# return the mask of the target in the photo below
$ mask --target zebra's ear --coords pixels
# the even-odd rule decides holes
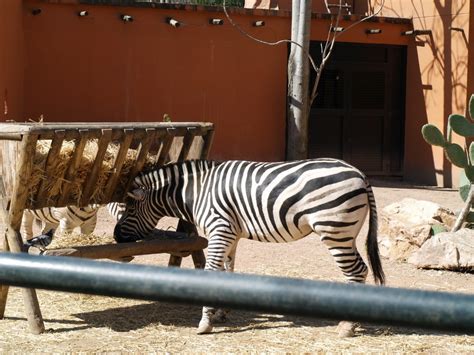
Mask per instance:
[[[145,191],[142,189],[135,189],[131,192],[128,192],[127,195],[135,200],[139,201],[143,201],[145,198]]]

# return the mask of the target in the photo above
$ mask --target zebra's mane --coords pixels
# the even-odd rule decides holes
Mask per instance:
[[[147,190],[156,187],[156,176],[162,176],[163,176],[166,181],[160,181],[163,183],[159,186],[165,186],[169,184],[170,180],[173,175],[172,173],[175,169],[175,167],[181,167],[185,166],[190,173],[192,171],[191,167],[194,165],[198,171],[206,171],[213,167],[220,165],[223,162],[208,160],[204,160],[200,159],[198,160],[190,160],[179,162],[175,162],[167,164],[163,166],[156,167],[152,167],[143,171],[137,176],[135,177],[133,185],[134,188],[141,188]],[[160,173],[161,170],[162,175]]]

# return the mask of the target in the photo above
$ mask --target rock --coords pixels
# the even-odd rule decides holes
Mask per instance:
[[[448,232],[444,233],[440,233],[432,237],[423,244],[419,250],[414,253],[408,260],[408,262],[415,265],[419,268],[440,269],[463,271],[474,271],[474,230],[464,228],[454,233]]]
[[[378,230],[380,254],[393,260],[406,260],[411,254],[419,249],[432,235],[432,226],[444,225],[449,230],[454,223],[456,218],[453,212],[435,203],[427,201],[422,201],[409,198],[406,198],[401,201],[391,204],[383,209],[381,215],[379,231]]]

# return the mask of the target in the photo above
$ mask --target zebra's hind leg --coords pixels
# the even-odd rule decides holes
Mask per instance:
[[[214,232],[209,238],[207,258],[206,263],[205,270],[209,270],[222,271],[224,268],[224,262],[234,249],[236,242],[236,236],[230,233],[223,232],[219,233]],[[204,306],[202,312],[202,316],[197,331],[198,334],[210,333],[213,328],[213,319],[216,312],[216,308]]]
[[[226,272],[234,272],[235,261],[237,245],[236,241],[232,250],[227,257],[225,262],[224,264],[224,268]],[[231,310],[227,309],[218,308],[212,318],[212,321],[216,323],[224,323],[227,321],[227,317],[230,311]]]
[[[344,235],[346,236],[340,236],[335,234],[321,236],[321,240],[328,248],[336,263],[343,273],[349,282],[365,283],[368,272],[367,266],[361,257],[355,245],[355,237]],[[358,325],[357,323],[346,321],[341,321],[337,327],[338,337],[351,337],[355,335],[355,329]]]

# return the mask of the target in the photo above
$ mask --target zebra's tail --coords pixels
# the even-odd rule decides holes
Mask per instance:
[[[378,244],[377,240],[378,220],[375,200],[371,186],[367,183],[367,192],[369,203],[369,223],[368,234],[366,242],[366,248],[370,266],[372,270],[373,276],[376,283],[382,285],[385,283],[385,275],[382,266],[380,258]]]

